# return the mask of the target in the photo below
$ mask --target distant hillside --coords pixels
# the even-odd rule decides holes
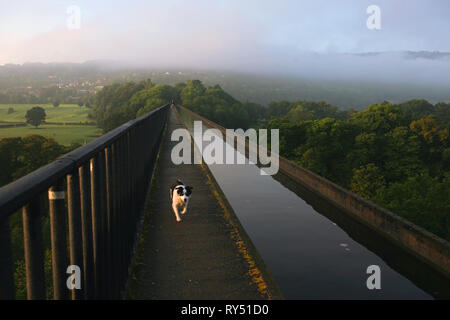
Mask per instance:
[[[354,55],[364,57],[382,56],[384,55],[399,54],[403,56],[404,58],[409,59],[426,59],[433,60],[446,59],[450,59],[450,52],[430,51],[404,51],[400,52],[372,52],[362,53],[352,54]]]
[[[450,83],[448,70],[450,66],[450,52],[384,52],[332,55],[307,55],[295,58],[306,67],[291,72],[289,76],[281,72],[239,73],[241,72],[180,69],[162,69],[146,67],[138,67],[115,61],[90,61],[83,63],[29,63],[22,65],[8,65],[0,66],[0,103],[39,103],[39,95],[46,94],[45,102],[51,103],[51,94],[62,95],[68,103],[75,103],[80,99],[86,99],[104,86],[113,83],[151,79],[154,83],[171,84],[196,79],[201,80],[207,87],[219,84],[222,88],[241,101],[249,101],[267,105],[272,101],[291,100],[323,101],[344,109],[352,108],[361,110],[375,102],[389,101],[393,103],[415,99],[426,99],[432,103],[443,102],[450,102]],[[33,96],[31,100],[19,101],[26,93]]]

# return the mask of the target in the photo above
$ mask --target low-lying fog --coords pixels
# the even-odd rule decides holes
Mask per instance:
[[[282,1],[256,0],[241,1],[179,0],[155,1],[131,0],[124,1],[44,0],[32,4],[24,0],[0,4],[0,64],[32,62],[82,62],[90,60],[115,60],[129,66],[177,69],[223,70],[245,72],[295,75],[303,78],[406,82],[450,86],[450,55],[444,52],[450,52],[449,20],[450,4],[449,0],[436,0],[429,3],[419,0],[402,1],[398,0],[352,0],[344,1],[324,0],[306,1],[286,0]],[[373,14],[368,8],[375,4],[379,9],[380,29],[369,29],[367,23]],[[383,54],[364,54],[376,52]]]

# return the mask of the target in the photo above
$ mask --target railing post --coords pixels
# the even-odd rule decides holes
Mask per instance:
[[[107,209],[106,198],[106,174],[105,153],[103,149],[97,154],[98,162],[98,172],[99,182],[97,191],[100,196],[100,202],[99,227],[98,232],[99,230],[100,260],[100,284],[102,298],[105,299],[109,298],[109,285],[108,281],[109,267],[107,264],[107,258],[108,254],[107,249],[108,243],[107,245],[106,214]]]
[[[123,146],[123,139],[118,139],[118,147],[119,163],[118,161],[120,183],[119,188],[119,196],[121,204],[120,218],[121,234],[121,252],[122,268],[121,281],[124,282],[125,280],[128,265],[127,256],[128,241],[127,236],[128,236],[127,217],[126,212],[127,208],[127,204],[125,199],[124,190],[125,175],[123,163],[125,162],[125,158]]]
[[[29,300],[46,299],[45,283],[44,260],[44,250],[42,238],[41,212],[40,205],[40,200],[38,196],[22,208],[23,223],[24,243],[24,250],[26,270],[27,293],[27,297]]]
[[[138,160],[139,160],[138,166],[139,170],[139,185],[143,185],[144,181],[144,177],[145,157],[145,150],[143,146],[144,145],[143,140],[144,142],[143,138],[145,135],[142,124],[139,124],[138,128],[139,132],[138,137],[138,144],[139,156]],[[139,191],[138,205],[138,209],[139,209],[143,198],[143,192],[144,194],[143,188],[140,188]]]
[[[135,184],[135,178],[133,161],[134,157],[134,152],[133,141],[131,131],[129,131],[126,136],[127,151],[128,155],[127,162],[128,174],[127,172],[128,188],[128,199],[127,199],[129,203],[134,203],[135,199],[134,195],[136,191]],[[133,215],[133,224],[136,228],[138,220],[138,210],[135,206],[130,206],[130,210]]]
[[[67,185],[68,207],[69,237],[70,259],[70,264],[79,267],[82,272],[84,271],[83,262],[82,226],[81,225],[80,198],[80,190],[78,170],[76,168],[72,173],[67,175]],[[84,294],[83,290],[86,284],[82,280],[81,288],[77,289],[77,288],[72,289],[72,300],[79,300],[83,298]]]
[[[125,134],[123,139],[124,139],[125,154],[126,160],[124,163],[125,170],[126,176],[125,174],[126,179],[125,188],[126,202],[131,203],[132,190],[131,183],[131,163],[133,155],[131,154],[130,145],[129,134]],[[128,263],[129,262],[131,257],[134,241],[135,230],[136,224],[136,211],[134,211],[129,207],[127,215],[130,223],[130,239]]]
[[[66,283],[67,258],[66,253],[67,246],[66,241],[66,223],[64,182],[61,178],[56,184],[49,188],[48,193],[49,203],[51,236],[52,258],[53,284],[54,300],[62,300],[67,298],[67,293],[68,289]]]
[[[130,200],[131,204],[131,210],[134,212],[138,211],[137,199],[136,195],[139,187],[137,183],[137,160],[135,156],[133,155],[136,155],[136,141],[135,130],[136,129],[132,128],[129,133],[129,138],[132,157],[131,158],[130,166],[131,170],[130,174],[131,184],[131,188],[132,192]]]
[[[91,194],[91,202],[92,224],[92,238],[93,246],[94,268],[95,298],[97,299],[101,298],[100,281],[100,272],[101,274],[100,265],[99,230],[100,203],[100,195],[98,191],[99,180],[98,173],[98,161],[96,157],[93,157],[90,161]]]
[[[0,221],[0,285],[0,300],[9,300],[14,299],[15,295],[14,281],[13,272],[13,263],[11,242],[10,233],[10,226],[9,217],[6,218]]]
[[[125,281],[128,269],[129,257],[129,243],[130,225],[129,208],[127,205],[127,192],[126,183],[127,179],[126,174],[126,168],[125,164],[127,160],[127,155],[125,151],[125,142],[123,137],[119,138],[120,144],[119,143],[120,162],[120,177],[121,181],[120,188],[120,197],[122,205],[121,220],[122,238],[123,244],[122,249],[123,261],[122,280]]]
[[[124,164],[125,176],[125,199],[126,203],[130,203],[131,199],[130,180],[130,168],[132,156],[131,156],[129,148],[129,143],[127,135],[124,135],[123,139],[124,141],[124,150],[125,160]],[[132,211],[130,207],[128,207],[126,215],[128,220],[129,234],[128,233],[127,263],[127,267],[126,274],[128,277],[128,270],[131,260],[134,241],[136,220],[135,222],[135,212]]]
[[[121,290],[123,269],[123,256],[122,252],[123,242],[123,225],[121,219],[122,207],[122,203],[120,189],[122,181],[120,175],[121,171],[120,144],[120,138],[114,142],[112,147],[113,151],[112,155],[114,160],[113,159],[114,181],[114,190],[115,214],[115,222],[116,226],[115,230],[116,246],[117,244],[116,251],[117,274],[119,285],[119,291]]]
[[[90,179],[89,164],[85,164],[79,168],[80,190],[80,203],[81,223],[82,233],[83,265],[83,279],[85,299],[89,299],[94,298],[95,291],[94,280],[95,280],[94,273],[94,257],[93,252],[92,229],[90,186]]]
[[[108,273],[107,282],[109,284],[108,288],[109,294],[107,295],[111,298],[115,298],[117,290],[116,287],[116,283],[117,279],[114,279],[116,272],[117,265],[113,262],[115,254],[114,237],[115,235],[113,234],[114,226],[113,222],[114,220],[114,213],[115,209],[114,204],[114,187],[113,164],[113,160],[112,149],[110,145],[109,147],[105,148],[105,171],[106,203],[106,243],[107,247],[106,249],[107,255],[106,260]]]
[[[114,274],[113,274],[115,286],[116,293],[116,297],[120,299],[121,285],[121,264],[120,245],[121,241],[120,234],[120,221],[119,223],[120,204],[117,189],[119,181],[118,178],[118,168],[117,145],[117,141],[111,145],[111,168],[112,172],[111,176],[113,177],[112,182],[112,204],[113,208],[112,223],[112,232],[113,254]]]

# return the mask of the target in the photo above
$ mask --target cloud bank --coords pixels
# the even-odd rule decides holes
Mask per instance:
[[[0,63],[49,62],[81,62],[89,60],[120,60],[134,65],[174,69],[183,68],[216,69],[250,72],[277,73],[308,77],[355,80],[398,81],[450,85],[450,59],[406,59],[400,51],[409,50],[450,51],[450,20],[446,15],[450,10],[450,1],[436,0],[432,4],[417,0],[407,1],[381,0],[375,1],[381,7],[382,30],[370,31],[366,26],[366,8],[373,2],[364,0],[334,1],[329,0],[301,1],[230,0],[210,1],[202,0],[130,1],[66,1],[43,0],[33,6],[26,1],[19,0],[7,5],[3,3],[0,8]],[[69,17],[65,9],[71,5],[78,5],[81,11],[81,24],[79,30],[69,30],[65,23]],[[357,56],[343,53],[382,51],[391,53],[375,56]]]

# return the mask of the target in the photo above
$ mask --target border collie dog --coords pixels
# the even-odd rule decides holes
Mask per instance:
[[[180,213],[184,215],[186,213],[190,196],[191,196],[193,187],[189,186],[185,186],[181,180],[177,179],[177,181],[172,184],[170,188],[170,195],[172,203],[172,208],[174,212],[177,222],[181,222]]]

